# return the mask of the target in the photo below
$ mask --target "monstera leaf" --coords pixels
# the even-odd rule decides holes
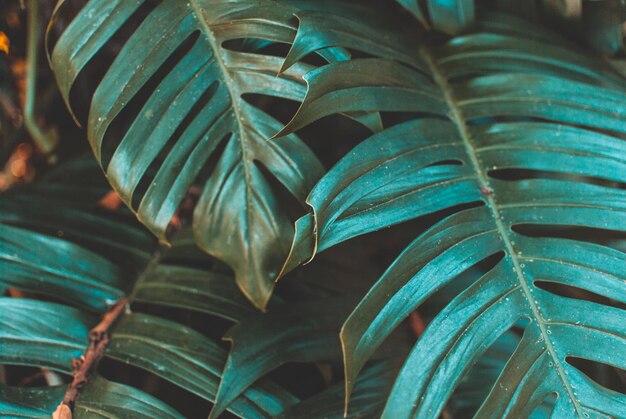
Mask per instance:
[[[289,248],[293,225],[270,185],[268,174],[301,202],[322,172],[322,165],[307,146],[293,134],[273,143],[265,141],[282,127],[275,119],[245,100],[245,95],[260,94],[300,101],[305,89],[301,75],[311,66],[299,65],[277,77],[283,58],[227,49],[225,43],[245,38],[270,43],[291,43],[297,23],[294,17],[295,8],[266,0],[227,1],[223,0],[167,0],[157,3],[146,0],[105,1],[88,2],[62,34],[52,50],[50,59],[62,93],[68,103],[76,79],[95,56],[106,49],[114,36],[132,24],[134,28],[93,93],[87,124],[89,141],[111,184],[144,224],[162,240],[166,240],[166,228],[191,185],[198,184],[202,189],[193,220],[197,243],[207,252],[229,264],[234,269],[239,287],[258,307],[265,308],[281,264]],[[124,132],[109,134],[120,138],[110,138],[106,135],[116,122],[129,117],[130,122]],[[131,102],[140,104],[138,112],[128,115]],[[60,1],[55,16],[62,13],[65,1]],[[327,50],[321,54],[331,58],[334,52]],[[257,41],[252,50],[266,45]],[[213,169],[211,156],[218,161]],[[146,15],[138,22],[138,15]]]
[[[133,310],[123,314],[111,331],[111,339],[104,356],[148,371],[179,387],[214,402],[227,354],[219,343],[184,325],[164,317],[142,313],[134,307],[135,303],[159,307],[175,307],[208,313],[234,322],[257,312],[238,290],[227,269],[214,260],[212,269],[201,269],[194,266],[210,266],[209,258],[188,245],[187,240],[174,239],[172,248],[161,251],[150,234],[123,214],[110,214],[84,199],[80,203],[63,200],[53,192],[74,190],[74,196],[80,195],[81,186],[96,188],[98,183],[89,183],[95,163],[82,169],[61,167],[41,182],[3,194],[0,207],[0,285],[27,292],[32,298],[0,298],[0,363],[41,367],[72,375],[72,359],[80,358],[88,348],[90,329],[96,325],[99,316],[116,300],[127,297]],[[110,416],[171,418],[183,416],[158,399],[137,389],[109,381],[96,375],[82,389],[73,410],[76,417]],[[49,417],[64,396],[66,387],[32,388],[1,386],[0,391],[0,417]],[[272,417],[299,400],[267,379],[253,384],[230,404],[228,410],[241,417]],[[41,295],[54,298],[56,302],[42,301],[34,298]],[[59,181],[70,173],[74,182]],[[46,189],[56,200],[46,199]],[[185,264],[181,264],[181,254],[186,255]]]
[[[465,373],[498,338],[512,328],[523,328],[523,336],[477,413],[478,417],[527,417],[551,395],[557,395],[552,417],[622,417],[626,411],[626,396],[597,384],[575,367],[571,359],[580,358],[626,370],[626,314],[618,305],[626,303],[626,259],[622,252],[602,243],[602,236],[626,230],[626,81],[600,60],[580,54],[565,43],[523,36],[526,27],[520,26],[502,33],[485,29],[436,45],[421,39],[413,61],[384,58],[365,58],[328,65],[307,74],[308,92],[299,112],[281,133],[286,134],[332,113],[365,111],[403,112],[403,121],[369,137],[346,155],[313,189],[307,199],[312,212],[297,222],[295,239],[285,272],[333,245],[356,236],[428,214],[440,213],[440,220],[408,246],[352,312],[341,331],[348,396],[362,367],[392,330],[424,301],[468,270],[478,266],[484,271],[479,278],[463,287],[430,324],[409,355],[395,383],[382,416],[388,418],[437,417]],[[375,21],[362,20],[344,26],[334,45],[358,50],[377,37]],[[498,22],[479,22],[479,28],[496,28]],[[391,33],[386,40],[404,35]]]

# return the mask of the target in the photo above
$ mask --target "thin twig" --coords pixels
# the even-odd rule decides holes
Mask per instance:
[[[53,419],[72,419],[72,410],[80,390],[88,380],[94,367],[103,355],[106,348],[110,340],[109,335],[109,329],[121,315],[124,311],[128,303],[127,298],[122,298],[115,303],[103,316],[101,322],[94,327],[89,333],[89,346],[86,352],[78,359],[73,360],[73,365],[74,369],[72,382],[66,392],[63,400],[57,408],[53,415]]]
[[[111,325],[115,322],[124,311],[129,301],[125,298],[120,298],[103,316],[101,322],[92,329],[89,333],[89,337],[91,342],[98,341],[105,338]]]

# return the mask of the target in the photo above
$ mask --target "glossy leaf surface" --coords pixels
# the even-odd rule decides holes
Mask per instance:
[[[140,225],[131,223],[121,214],[112,214],[91,204],[38,198],[37,189],[73,188],[62,175],[45,183],[14,190],[2,196],[13,198],[0,204],[0,230],[7,232],[0,237],[0,283],[38,295],[47,295],[61,299],[65,304],[6,297],[0,299],[0,363],[47,368],[67,374],[73,373],[72,360],[81,357],[88,347],[88,331],[98,323],[98,316],[84,310],[102,314],[118,297],[126,296],[131,300],[154,306],[176,307],[213,314],[234,321],[256,311],[241,294],[227,272],[218,263],[214,263],[214,271],[194,268],[212,263],[207,256],[200,253],[202,264],[197,262],[198,253],[189,250],[185,240],[174,240],[173,248],[161,250]],[[126,313],[114,327],[106,355],[149,371],[210,401],[214,400],[227,355],[218,343],[179,323],[155,316]],[[75,410],[76,417],[181,417],[176,411],[139,390],[95,378],[82,388]],[[271,417],[298,400],[288,392],[267,380],[250,386],[242,397],[236,398],[228,410],[242,417]],[[6,395],[6,405],[0,405],[4,414],[38,415],[46,412],[50,415],[65,392],[57,389],[22,390],[16,387],[3,387],[1,391]],[[53,202],[60,212],[51,216],[42,209]],[[27,202],[36,204],[25,212],[20,204]],[[184,259],[188,265],[176,263]]]
[[[196,332],[177,323],[147,315],[133,314],[124,318],[112,333],[111,343],[107,348],[107,356],[120,361],[143,368],[172,382],[210,401],[214,400],[226,358],[226,352],[215,343]],[[274,385],[267,383],[252,388],[230,406],[230,410],[241,417],[270,417],[282,411],[284,407],[298,400]]]
[[[254,316],[244,320],[229,330],[224,338],[231,342],[232,346],[224,370],[215,406],[210,416],[217,417],[238,396],[253,383],[270,371],[287,362],[316,362],[329,361],[340,357],[341,352],[338,334],[342,321],[347,316],[354,305],[354,301],[340,300],[315,300],[311,302],[287,305],[262,316]],[[323,313],[318,309],[323,306]]]
[[[288,250],[292,226],[264,174],[264,169],[301,202],[322,172],[322,165],[304,143],[292,135],[275,142],[265,141],[282,127],[276,120],[244,99],[243,94],[262,94],[299,101],[304,91],[302,76],[307,66],[299,65],[276,78],[282,60],[278,57],[236,51],[222,47],[227,41],[249,38],[290,44],[295,34],[294,8],[265,0],[226,1],[218,0],[189,1],[166,0],[151,9],[126,42],[94,92],[87,125],[89,140],[113,187],[138,216],[161,240],[165,240],[166,229],[187,191],[200,181],[202,190],[194,216],[196,240],[203,249],[229,264],[235,271],[237,283],[250,300],[263,309],[268,302],[278,270]],[[114,34],[141,8],[150,7],[147,1],[117,1],[108,2],[90,1],[64,32],[51,53],[51,62],[66,102],[77,76]],[[101,153],[107,132],[145,85],[153,82],[157,74],[164,74],[122,136],[110,159]],[[201,173],[213,155],[219,160],[209,176]],[[170,67],[171,57],[177,54],[183,56]],[[149,187],[141,189],[141,182],[148,182]]]
[[[350,238],[442,210],[450,212],[408,246],[363,299],[342,328],[348,393],[352,388],[359,371],[388,334],[428,298],[477,264],[495,260],[479,279],[460,290],[454,299],[437,315],[406,360],[385,407],[383,417],[398,418],[438,416],[466,371],[496,340],[523,319],[527,320],[523,337],[477,415],[526,417],[550,394],[557,394],[554,416],[621,416],[626,408],[625,396],[596,384],[570,364],[567,357],[581,358],[623,369],[626,346],[625,313],[608,302],[626,300],[624,253],[610,247],[554,234],[553,228],[583,227],[600,231],[625,231],[626,221],[626,195],[621,187],[626,180],[626,149],[622,138],[626,130],[626,82],[609,68],[556,42],[547,53],[532,47],[532,41],[488,32],[455,38],[442,47],[421,47],[419,54],[427,68],[412,69],[394,60],[365,58],[326,66],[307,74],[308,93],[297,115],[282,132],[288,133],[327,115],[348,111],[416,112],[417,116],[373,135],[353,149],[314,187],[307,200],[313,211],[295,224],[297,233],[286,270],[315,256],[315,253]],[[605,298],[589,301],[562,296],[537,285],[539,281],[562,284],[570,289],[581,289]],[[511,177],[502,175],[511,169],[523,174]],[[536,234],[527,234],[523,227],[532,226]]]

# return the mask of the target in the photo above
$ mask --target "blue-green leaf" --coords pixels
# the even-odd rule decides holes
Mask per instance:
[[[246,94],[262,94],[299,101],[304,93],[303,74],[310,66],[299,63],[275,78],[282,61],[279,57],[225,49],[222,44],[242,37],[289,44],[295,36],[294,7],[265,0],[249,0],[232,3],[215,0],[195,0],[188,2],[165,0],[150,9],[141,24],[135,27],[93,94],[87,127],[90,144],[114,189],[153,233],[165,242],[167,227],[188,190],[201,181],[202,192],[194,216],[195,240],[205,251],[231,265],[240,288],[257,307],[266,307],[282,262],[289,249],[292,225],[261,169],[265,167],[298,201],[303,199],[322,172],[321,163],[304,143],[293,135],[274,142],[265,141],[282,127],[278,121],[243,99]],[[150,6],[143,0],[124,1],[117,0],[109,2],[92,1],[86,4],[65,30],[52,50],[50,59],[63,95],[69,105],[70,92],[77,78],[94,56],[107,47],[109,40],[140,8]],[[189,42],[191,46],[166,74],[135,116],[131,116],[131,123],[109,159],[102,151],[106,132],[159,69],[165,69],[169,57]],[[208,177],[198,178],[214,154],[219,159],[215,169]],[[141,181],[148,182],[146,191],[139,188]],[[61,2],[53,20],[62,8]],[[225,150],[217,155],[222,144]]]
[[[226,358],[226,352],[214,342],[191,329],[170,321],[147,315],[133,314],[124,318],[112,333],[111,342],[105,351],[108,357],[143,368],[193,393],[210,401],[214,401],[220,379]],[[270,417],[280,412],[287,406],[297,401],[290,393],[283,391],[270,382],[262,382],[248,390],[230,406],[229,410],[243,417]]]
[[[314,188],[307,199],[312,211],[296,223],[297,233],[284,272],[331,246],[355,236],[445,209],[448,214],[408,246],[357,306],[341,329],[348,396],[362,367],[386,338],[414,309],[469,270],[487,264],[479,279],[456,288],[456,295],[434,319],[405,362],[385,407],[383,418],[438,417],[465,373],[509,328],[522,327],[524,336],[477,415],[526,417],[551,394],[558,395],[553,414],[560,417],[623,416],[626,397],[591,381],[567,362],[570,355],[624,369],[624,361],[617,354],[626,351],[626,314],[604,301],[623,301],[626,296],[624,254],[605,245],[556,237],[552,229],[582,228],[625,232],[626,220],[625,170],[626,88],[623,78],[610,68],[559,45],[548,52],[536,51],[538,42],[522,38],[521,31],[514,34],[469,34],[438,48],[422,47],[419,54],[428,65],[427,74],[390,59],[368,58],[330,64],[307,74],[308,92],[299,111],[282,132],[289,133],[330,114],[348,111],[416,112],[409,120],[371,136],[348,153]],[[544,289],[537,282],[546,281],[597,294],[607,300],[581,301],[574,292],[566,298]]]
[[[58,304],[33,300],[4,297],[0,299],[0,307],[2,314],[0,318],[0,363],[6,364],[29,365],[52,369],[66,373],[72,373],[72,360],[81,356],[88,347],[88,332],[96,323],[95,318],[72,308]]]

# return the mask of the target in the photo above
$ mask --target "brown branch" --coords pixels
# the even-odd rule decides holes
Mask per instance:
[[[105,339],[109,329],[111,326],[119,317],[124,311],[129,301],[125,298],[122,298],[113,305],[110,308],[103,316],[101,322],[92,329],[89,333],[90,342],[96,342],[96,343],[100,340]]]
[[[128,301],[126,298],[121,298],[103,315],[102,320],[89,333],[89,345],[87,350],[80,358],[72,360],[72,365],[74,369],[72,382],[68,388],[62,401],[53,414],[53,419],[72,419],[72,410],[80,390],[89,379],[93,368],[103,355],[106,348],[110,340],[109,335],[109,329],[124,311]]]

